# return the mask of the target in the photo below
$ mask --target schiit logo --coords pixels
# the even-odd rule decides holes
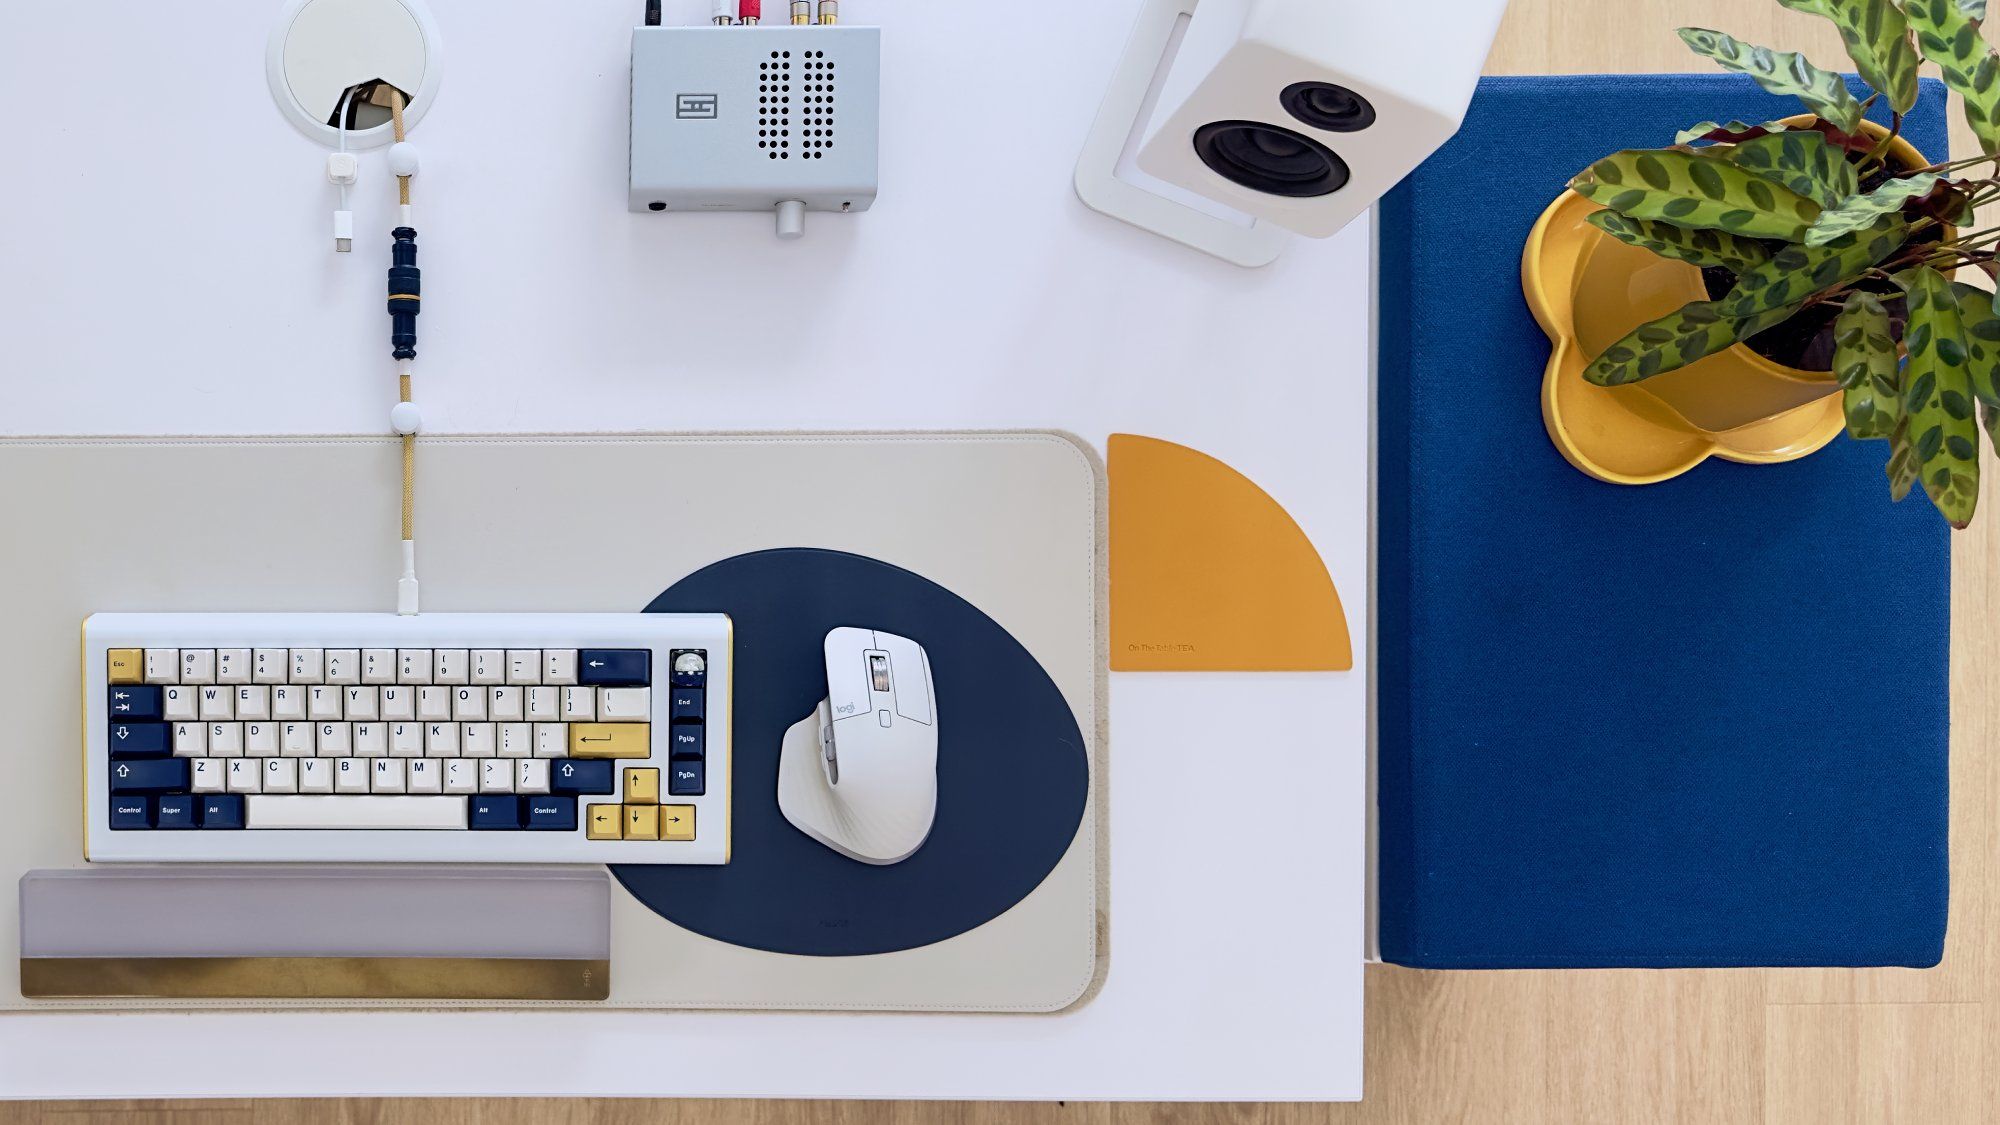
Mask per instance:
[[[718,95],[710,93],[702,94],[681,94],[676,97],[676,117],[682,119],[715,119],[718,114]]]

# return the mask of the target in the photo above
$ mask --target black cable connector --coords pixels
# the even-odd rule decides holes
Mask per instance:
[[[388,293],[387,308],[392,318],[392,345],[394,358],[401,360],[414,359],[416,355],[416,318],[420,311],[421,274],[417,264],[416,230],[409,227],[398,227],[393,230],[392,264],[388,271]]]
[[[647,0],[645,15],[645,26],[660,26],[662,21],[661,0]]]

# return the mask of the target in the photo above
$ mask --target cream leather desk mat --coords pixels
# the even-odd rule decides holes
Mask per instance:
[[[398,564],[399,446],[377,438],[167,439],[16,439],[0,443],[0,623],[0,675],[10,710],[0,747],[9,768],[10,810],[0,823],[0,1008],[597,1007],[1049,1011],[1075,1004],[1099,978],[1104,668],[1101,463],[1082,443],[1051,433],[880,435],[477,436],[425,438],[419,449],[417,534],[425,611],[638,611],[676,580],[719,559],[771,547],[816,546],[875,557],[940,582],[1007,628],[1038,660],[1065,696],[1091,746],[1092,790],[1076,840],[1041,886],[999,918],[950,940],[896,954],[813,958],[749,950],[698,936],[651,913],[620,888],[614,891],[612,993],[605,1004],[27,1001],[18,994],[18,878],[27,870],[81,866],[78,625],[91,612],[114,610],[390,611]],[[894,502],[886,505],[844,503],[838,481],[887,482]]]

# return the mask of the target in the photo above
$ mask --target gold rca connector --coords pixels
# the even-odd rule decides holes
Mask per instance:
[[[792,0],[791,7],[791,23],[795,25],[803,25],[812,23],[811,13],[812,5],[811,0]]]
[[[822,25],[833,25],[837,23],[838,17],[838,0],[819,0],[818,9],[818,23]]]

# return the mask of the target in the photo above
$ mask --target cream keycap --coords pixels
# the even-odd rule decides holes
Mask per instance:
[[[144,681],[150,684],[173,684],[178,682],[179,649],[144,649]]]
[[[249,648],[224,648],[216,650],[216,681],[221,684],[240,685],[252,682],[252,654]]]
[[[179,679],[182,684],[214,684],[214,649],[182,649],[181,654],[181,667]]]
[[[650,720],[650,689],[643,687],[607,687],[599,689],[596,719],[607,722],[644,722]]]
[[[233,687],[218,685],[205,685],[195,689],[199,696],[199,717],[207,721],[229,720],[234,718],[234,699],[235,691]]]

